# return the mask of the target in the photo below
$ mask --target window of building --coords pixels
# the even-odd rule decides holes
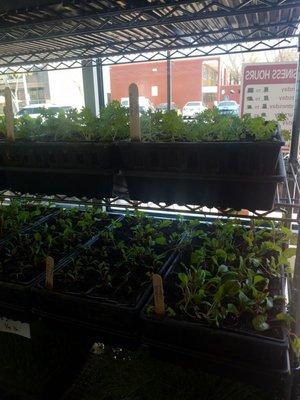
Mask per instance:
[[[211,65],[203,64],[203,86],[216,86],[218,83],[218,70],[212,67]]]
[[[151,96],[155,97],[158,96],[158,86],[151,86]]]
[[[32,103],[37,103],[35,104],[41,103],[45,103],[45,102],[47,98],[46,94],[45,89],[44,87],[37,87],[33,88],[29,88],[28,90],[31,102]]]
[[[203,101],[204,105],[208,107],[212,107],[214,106],[216,101],[217,101],[217,94],[215,93],[203,93]]]

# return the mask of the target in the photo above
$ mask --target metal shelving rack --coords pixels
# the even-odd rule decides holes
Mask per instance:
[[[242,53],[246,52],[297,48],[300,54],[299,28],[300,20],[300,0],[294,0],[131,0],[40,0],[30,0],[26,9],[19,0],[11,0],[6,6],[0,5],[0,74],[9,74],[36,71],[111,65],[116,64]],[[298,64],[295,108],[290,157],[286,164],[287,178],[283,184],[278,187],[275,205],[273,209],[266,212],[254,210],[247,215],[242,215],[232,210],[209,209],[195,205],[144,204],[136,201],[132,201],[123,195],[110,199],[71,199],[64,196],[54,196],[44,199],[59,203],[97,205],[107,209],[143,209],[149,211],[190,215],[217,217],[261,218],[271,218],[276,221],[281,221],[298,232],[300,227],[300,188],[298,154],[300,127],[300,68]],[[296,333],[300,336],[300,250],[300,235],[298,235],[294,276],[291,288],[296,324]],[[1,195],[8,199],[15,197],[36,199],[37,197],[2,191]]]

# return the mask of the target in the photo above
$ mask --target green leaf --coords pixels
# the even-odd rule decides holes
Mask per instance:
[[[280,265],[289,266],[289,262],[287,258],[282,254],[281,254],[278,259],[278,264]]]
[[[291,139],[291,132],[289,130],[283,129],[282,131],[281,129],[281,134],[284,140],[287,141]]]
[[[252,319],[252,324],[255,330],[261,331],[265,331],[269,329],[269,324],[265,321],[267,321],[267,316],[265,315],[258,315]]]
[[[293,235],[293,234],[292,230],[284,226],[283,225],[280,229],[283,234],[288,238],[292,237]]]
[[[286,323],[287,327],[291,327],[291,326],[295,321],[293,317],[290,314],[286,313],[282,313],[284,312],[277,314],[276,316],[277,320],[284,321]]]
[[[259,275],[255,275],[253,279],[253,281],[254,285],[255,285],[260,282],[263,281],[265,281],[265,278],[263,276]]]
[[[300,349],[300,338],[297,337],[295,338],[291,341],[292,348],[297,357],[299,357]]]
[[[239,293],[239,299],[241,303],[242,304],[247,306],[248,305],[252,304],[252,300],[241,290]]]
[[[220,259],[225,260],[227,257],[227,253],[222,249],[217,249],[215,253],[217,258]]]
[[[227,280],[223,285],[223,291],[225,295],[233,296],[238,293],[241,287],[241,285],[239,281],[235,280]]]
[[[234,304],[230,303],[228,303],[227,308],[227,312],[229,313],[233,313],[231,314],[237,315],[239,314],[238,310]]]
[[[166,312],[167,316],[171,317],[175,317],[176,315],[176,314],[173,308],[172,308],[168,306],[166,309]]]
[[[186,285],[188,284],[188,278],[187,274],[183,273],[178,273],[178,277],[183,284]]]
[[[296,255],[296,248],[288,247],[290,248],[285,249],[282,254],[286,259],[287,257],[287,259],[292,257]]]
[[[163,236],[159,236],[161,237],[157,237],[155,240],[155,243],[159,245],[165,245],[167,242],[165,237]]]
[[[205,259],[205,253],[203,249],[201,249],[194,251],[191,255],[191,262],[192,264],[196,264],[198,265],[203,263]]]
[[[193,299],[196,305],[197,303],[197,305],[201,304],[203,298],[205,294],[204,289],[203,291],[202,289],[198,291],[197,294],[196,293],[193,297]]]
[[[261,249],[264,250],[271,251],[275,251],[279,253],[281,253],[282,250],[281,247],[274,243],[270,241],[266,241],[261,244]]]
[[[282,113],[279,113],[277,116],[277,121],[286,121],[287,117],[286,114]]]
[[[34,235],[35,242],[36,241],[41,241],[42,239],[41,234],[39,232],[35,232]]]

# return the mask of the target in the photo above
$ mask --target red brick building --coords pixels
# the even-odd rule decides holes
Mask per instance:
[[[226,96],[239,103],[240,97],[240,85],[231,85],[227,71],[223,68],[219,57],[206,58],[179,60],[171,60],[172,82],[172,101],[181,109],[189,101],[203,101],[204,105],[211,106],[221,100]],[[134,82],[138,85],[140,96],[144,96],[151,100],[154,105],[158,105],[167,101],[167,61],[158,61],[156,62],[141,63],[121,65],[117,65],[110,67],[111,98],[119,100],[124,97],[128,97],[128,87],[130,83]]]

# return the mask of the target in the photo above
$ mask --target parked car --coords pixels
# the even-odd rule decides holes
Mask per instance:
[[[162,103],[157,106],[157,110],[162,112],[165,113],[167,111],[168,105],[167,103]],[[173,102],[171,102],[170,108],[171,110],[175,110],[178,114],[180,112],[177,105]]]
[[[139,104],[140,114],[141,112],[154,111],[155,109],[155,108],[152,103],[149,99],[143,96],[139,96]],[[129,108],[129,97],[124,97],[123,99],[122,97],[120,102],[123,107]]]
[[[41,111],[45,109],[53,111],[57,113],[61,112],[62,111],[67,111],[73,108],[74,107],[68,106],[63,106],[47,104],[35,104],[37,105],[32,105],[26,106],[22,108],[16,113],[16,118],[20,117],[26,114],[33,118],[37,118],[37,117],[41,116]]]
[[[227,101],[222,101],[218,103],[217,107],[220,113],[223,114],[228,114],[239,115],[239,105],[236,101],[226,100]]]
[[[186,103],[184,107],[183,106],[182,114],[183,118],[194,118],[197,114],[203,112],[207,108],[204,106],[202,101],[191,101],[187,103]]]

